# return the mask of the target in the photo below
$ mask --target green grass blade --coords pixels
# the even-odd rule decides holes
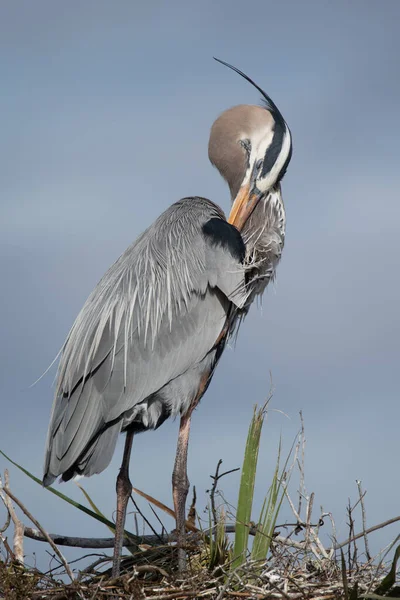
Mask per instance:
[[[226,523],[226,515],[223,509],[219,511],[217,525],[216,523],[214,535],[210,535],[210,555],[208,567],[211,571],[218,565],[224,564],[230,558],[229,547],[229,541],[227,537],[225,529]],[[211,514],[211,510],[209,508],[210,516],[209,521],[212,526]]]
[[[294,444],[290,450],[280,473],[281,445],[280,439],[278,450],[277,460],[271,485],[267,497],[265,498],[258,522],[257,530],[252,549],[252,559],[257,560],[265,560],[269,550],[276,523],[285,495],[285,491],[290,478],[292,467],[288,468],[289,461],[293,451]]]
[[[277,460],[272,482],[267,496],[264,501],[260,515],[256,535],[253,544],[251,556],[253,560],[261,560],[265,559],[268,553],[277,518],[284,496],[284,491],[281,491],[281,480],[279,474],[279,470],[281,450],[281,441],[279,444]]]
[[[263,424],[266,413],[265,406],[258,410],[255,406],[252,420],[249,427],[242,469],[236,518],[235,536],[232,569],[236,568],[243,563],[246,558],[247,549],[252,506],[253,502],[255,480],[261,433]]]
[[[209,550],[208,564],[208,568],[211,569],[211,565],[213,564],[214,551],[215,543],[215,535],[212,531],[213,524],[212,519],[211,507],[209,506],[208,505],[209,529],[210,531],[208,548]]]
[[[218,558],[219,564],[224,564],[230,558],[229,547],[229,542],[228,538],[226,534],[226,515],[223,509],[220,512],[220,516],[217,528],[217,536]]]
[[[374,591],[374,594],[379,595],[387,594],[394,585],[396,583],[397,563],[400,558],[400,544],[396,549],[392,563],[390,571],[379,585]]]
[[[50,487],[46,487],[45,489],[86,514],[102,523],[114,531],[115,531],[115,524],[112,522],[81,504],[63,494],[54,488]],[[42,481],[20,465],[14,461],[1,450],[0,449],[0,454],[4,456],[9,462],[15,466],[26,475],[42,487],[43,487]],[[125,530],[125,534],[137,543],[141,543],[141,538],[139,538],[132,533]]]

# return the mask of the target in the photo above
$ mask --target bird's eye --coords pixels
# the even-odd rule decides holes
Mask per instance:
[[[243,139],[245,140],[240,140],[240,143],[245,150],[249,158],[251,151],[251,143],[249,139]]]

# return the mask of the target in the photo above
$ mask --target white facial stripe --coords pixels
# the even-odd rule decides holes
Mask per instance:
[[[249,166],[244,177],[242,185],[249,183],[252,171],[255,165],[259,159],[264,160],[268,149],[272,142],[274,135],[274,131],[269,127],[264,129],[256,131],[251,138],[251,150],[249,162]],[[264,192],[272,187],[275,183],[286,161],[290,151],[291,145],[291,133],[286,125],[282,146],[278,156],[272,168],[264,178],[257,178],[257,186],[260,191]]]
[[[274,136],[274,132],[269,127],[268,132],[262,132],[262,134],[258,136],[260,138],[254,140],[254,149],[252,149],[251,157],[250,161],[253,165],[259,159],[264,158],[267,151],[272,142]]]
[[[243,180],[243,184],[247,184],[250,180],[251,174],[254,166],[258,159],[262,158],[263,159],[265,155],[268,148],[272,142],[274,133],[269,126],[268,129],[258,130],[254,133],[250,140],[251,142],[251,149],[249,161],[249,166],[246,172],[245,176]]]
[[[288,157],[290,151],[291,145],[291,135],[289,130],[286,126],[284,136],[282,146],[278,156],[272,168],[268,174],[263,178],[257,179],[257,187],[263,192],[272,187],[275,183]],[[263,149],[263,154],[259,153],[257,156],[256,161],[260,158],[264,158],[267,150],[267,148]],[[273,141],[271,137],[268,145]]]

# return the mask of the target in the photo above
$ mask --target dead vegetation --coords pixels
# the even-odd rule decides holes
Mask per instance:
[[[250,428],[244,460],[238,506],[234,508],[225,499],[221,490],[221,480],[232,471],[221,472],[222,461],[218,462],[209,492],[208,523],[197,515],[195,493],[188,515],[187,528],[188,571],[183,575],[177,574],[175,539],[174,533],[167,534],[157,514],[157,528],[146,520],[150,535],[140,536],[138,526],[135,534],[127,534],[124,545],[131,554],[122,560],[122,575],[116,580],[111,579],[110,557],[106,550],[113,545],[113,538],[81,538],[49,534],[11,490],[7,470],[0,487],[0,497],[5,508],[5,523],[0,525],[0,598],[12,600],[44,599],[61,600],[101,600],[110,598],[168,600],[191,598],[231,599],[335,599],[356,600],[364,598],[377,599],[387,597],[400,598],[400,588],[396,583],[398,559],[400,555],[399,535],[377,556],[371,556],[369,536],[372,532],[400,520],[399,516],[367,529],[365,497],[361,482],[357,482],[358,501],[347,507],[349,532],[347,540],[337,541],[333,516],[321,509],[315,518],[314,494],[308,494],[305,487],[304,464],[305,437],[303,424],[289,457],[280,468],[280,448],[273,480],[257,522],[250,521],[259,440],[265,414],[265,407],[255,412]],[[23,549],[24,536],[50,545],[52,558],[49,570],[45,573],[26,565]],[[93,549],[94,555],[88,550],[77,560],[69,565],[60,550],[62,545]],[[282,501],[287,502],[293,514],[293,522],[277,523]],[[294,501],[289,495],[288,483],[293,472],[298,474],[297,497]],[[85,507],[85,512],[112,526],[98,510],[91,499],[87,497],[95,513]],[[141,493],[158,510],[171,511],[154,499]],[[132,497],[137,516],[145,518]],[[356,532],[356,522],[361,524],[360,531]],[[243,486],[250,491],[245,495]]]

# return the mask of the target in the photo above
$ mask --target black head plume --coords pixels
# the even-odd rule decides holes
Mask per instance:
[[[242,77],[246,80],[258,90],[262,95],[262,99],[265,104],[267,108],[273,115],[276,121],[286,128],[286,124],[284,119],[281,113],[276,105],[270,97],[264,90],[260,87],[248,76],[243,72],[236,67],[220,59],[213,57],[216,61],[227,67],[231,69]]]

